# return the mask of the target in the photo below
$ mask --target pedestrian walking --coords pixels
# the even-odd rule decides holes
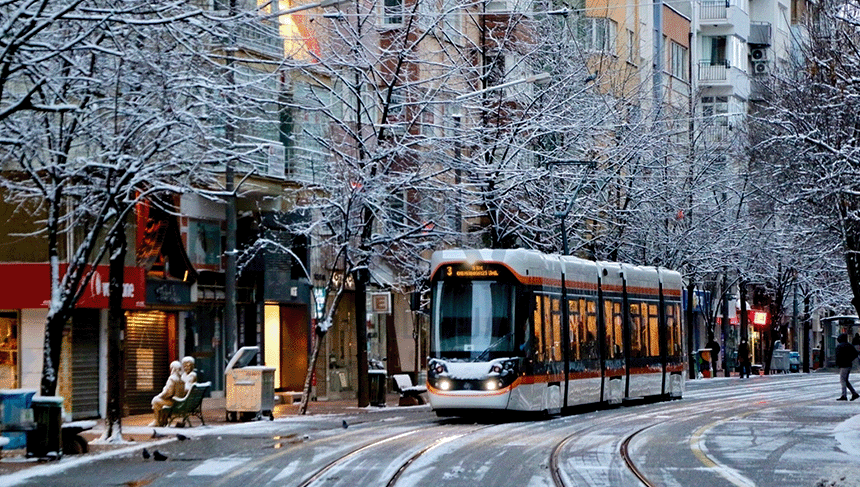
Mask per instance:
[[[846,333],[842,333],[837,338],[837,345],[835,351],[835,362],[840,371],[840,380],[842,392],[841,396],[836,400],[843,401],[847,400],[847,390],[851,391],[852,395],[850,401],[857,399],[860,395],[855,390],[849,381],[849,377],[854,359],[858,357],[858,353],[854,346],[848,343],[848,337]]]
[[[751,365],[749,345],[746,339],[742,339],[738,347],[738,360],[740,368],[739,372],[740,374],[740,378],[749,378]]]

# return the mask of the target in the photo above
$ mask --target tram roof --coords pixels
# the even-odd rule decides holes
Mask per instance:
[[[645,283],[649,282],[654,283],[658,278],[671,288],[680,288],[682,284],[680,273],[668,269],[602,261],[592,261],[572,256],[563,256],[556,254],[545,254],[538,251],[526,249],[448,249],[434,252],[431,258],[431,277],[442,265],[463,262],[493,262],[502,264],[522,276],[557,277],[562,271],[562,263],[566,273],[579,272],[585,275],[591,274],[596,282],[598,274],[603,274],[605,281],[621,283],[621,272],[628,281]]]

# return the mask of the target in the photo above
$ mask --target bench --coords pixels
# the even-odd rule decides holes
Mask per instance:
[[[424,405],[426,402],[422,394],[427,392],[427,388],[424,386],[416,386],[412,384],[411,377],[407,374],[396,374],[392,376],[396,389],[400,394],[399,406],[418,405]]]
[[[176,419],[176,427],[184,426],[191,427],[190,417],[194,416],[200,419],[202,425],[206,425],[202,411],[202,400],[210,386],[210,382],[194,383],[184,398],[173,397],[173,406],[164,406],[163,411],[166,426],[170,426],[171,422]]]

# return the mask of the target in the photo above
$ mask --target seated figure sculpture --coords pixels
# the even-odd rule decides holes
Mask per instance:
[[[190,390],[193,384],[197,382],[197,374],[195,370],[195,359],[190,356],[186,356],[181,360],[182,367],[181,380],[183,381],[186,391]]]
[[[152,404],[154,416],[154,421],[148,426],[163,426],[167,423],[163,410],[164,406],[173,406],[173,397],[184,397],[186,393],[185,384],[180,375],[182,367],[179,361],[173,361],[170,365],[170,374],[162,391],[152,399]]]

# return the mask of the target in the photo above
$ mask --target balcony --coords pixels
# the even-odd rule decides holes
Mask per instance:
[[[713,27],[720,28],[733,27],[740,30],[738,34],[745,38],[748,35],[749,17],[746,0],[702,0],[699,5],[699,24],[702,29],[713,28]]]
[[[748,98],[750,90],[750,82],[748,73],[744,69],[740,69],[727,61],[720,61],[719,64],[713,64],[709,61],[700,61],[697,66],[698,80],[701,87],[705,89],[713,88],[718,90],[722,93],[730,94],[744,99]]]
[[[731,0],[707,0],[702,2],[701,3],[699,20],[704,21],[725,21],[728,16],[728,10],[730,7]]]
[[[261,21],[258,23],[247,23],[237,26],[236,31],[236,42],[238,47],[249,52],[253,52],[276,59],[282,59],[284,56],[284,42],[278,33],[277,28],[265,21]]]
[[[707,61],[700,61],[698,64],[698,78],[701,83],[706,84],[726,84],[729,80],[729,75],[731,68],[727,60],[714,63]]]

